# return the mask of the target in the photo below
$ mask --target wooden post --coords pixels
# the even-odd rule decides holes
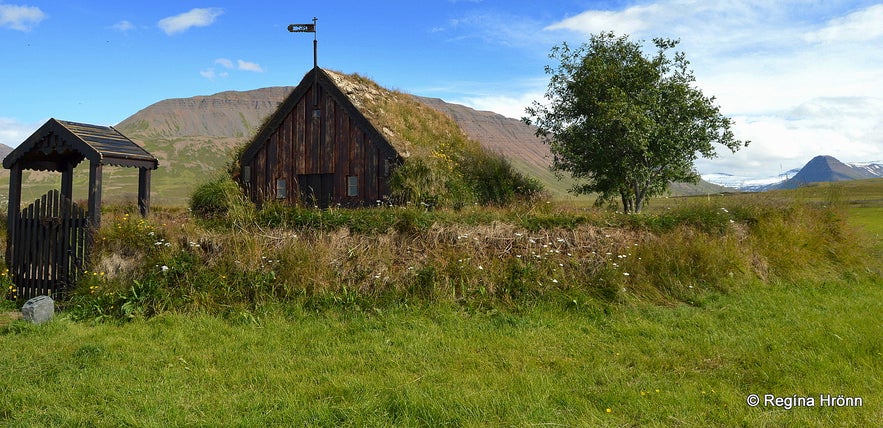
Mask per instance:
[[[7,237],[6,260],[7,266],[12,266],[13,261],[10,259],[13,253],[12,249],[15,244],[15,233],[16,225],[20,216],[21,191],[22,179],[22,167],[18,162],[12,166],[10,174],[7,225]]]
[[[96,230],[100,227],[101,217],[101,205],[102,183],[102,165],[98,162],[90,161],[89,185],[88,198],[88,212],[90,227]]]
[[[138,201],[139,210],[142,217],[146,217],[149,213],[150,201],[151,170],[144,168],[139,168]]]
[[[61,194],[71,201],[73,200],[73,187],[72,183],[73,181],[73,165],[70,161],[65,164],[65,168],[62,172],[61,189]]]

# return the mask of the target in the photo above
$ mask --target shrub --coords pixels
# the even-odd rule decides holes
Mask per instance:
[[[190,208],[195,215],[205,219],[215,219],[227,217],[231,215],[238,216],[247,216],[252,207],[239,186],[230,176],[222,175],[198,187],[190,197]]]
[[[471,187],[478,204],[487,205],[505,206],[517,201],[531,200],[540,195],[543,189],[538,180],[526,176],[515,170],[507,159],[500,154],[488,154],[482,150],[469,153],[461,163],[462,173]]]

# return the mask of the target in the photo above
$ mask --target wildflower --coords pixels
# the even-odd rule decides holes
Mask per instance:
[[[628,276],[631,275],[627,272],[623,272],[624,277],[625,276]]]
[[[610,408],[606,408],[606,412],[609,413],[613,412],[612,411],[612,409]]]
[[[554,283],[558,283],[558,280],[556,279],[552,279],[553,284]]]
[[[478,269],[481,270],[483,270],[484,269],[482,265],[478,265]]]
[[[167,272],[169,269],[170,268],[166,265],[162,265],[160,268],[161,271],[163,272]]]

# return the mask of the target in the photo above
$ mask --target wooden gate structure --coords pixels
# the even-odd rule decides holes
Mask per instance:
[[[10,257],[13,262],[9,267],[9,274],[15,279],[18,295],[31,297],[41,295],[52,295],[75,284],[85,266],[92,242],[86,210],[78,206],[56,190],[52,190],[21,211],[20,216],[10,220],[18,245],[13,246]]]
[[[89,263],[89,252],[94,235],[100,226],[101,212],[102,165],[109,165],[139,168],[138,206],[143,217],[148,214],[150,197],[150,172],[158,167],[158,159],[113,128],[51,119],[3,159],[3,167],[11,170],[10,176],[7,227],[6,263],[20,298],[48,295],[55,299],[63,297]],[[58,172],[62,174],[60,191],[52,190],[25,208],[21,209],[22,172],[27,169]],[[83,209],[72,202],[73,170],[79,163],[89,159],[88,209]]]

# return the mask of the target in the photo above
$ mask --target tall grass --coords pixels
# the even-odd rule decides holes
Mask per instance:
[[[317,210],[277,205],[203,220],[182,212],[161,212],[148,221],[125,214],[109,215],[95,258],[94,276],[78,288],[70,307],[83,318],[148,316],[170,310],[230,314],[251,313],[279,301],[318,307],[343,305],[362,310],[386,305],[445,301],[464,305],[517,307],[539,299],[564,302],[590,300],[601,305],[630,301],[679,302],[700,305],[712,296],[757,283],[787,283],[797,281],[853,280],[870,275],[872,263],[861,236],[845,222],[838,207],[764,200],[731,198],[679,206],[656,214],[629,216],[597,211],[577,211],[544,204],[528,204],[506,208],[472,207],[458,211],[395,207]]]

